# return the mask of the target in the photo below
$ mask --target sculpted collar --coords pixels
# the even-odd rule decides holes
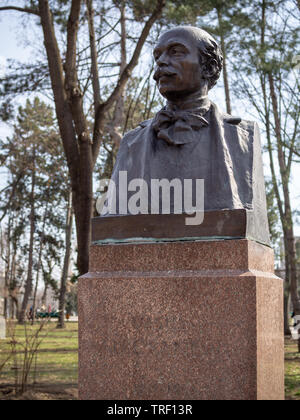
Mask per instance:
[[[197,140],[197,131],[209,125],[208,121],[204,117],[211,107],[211,103],[207,96],[206,97],[196,98],[177,104],[170,102],[160,111],[158,112],[153,121],[152,125],[158,139],[162,139],[171,145],[183,145]]]

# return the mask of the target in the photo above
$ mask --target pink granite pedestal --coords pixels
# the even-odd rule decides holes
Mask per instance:
[[[284,398],[283,288],[282,280],[274,275],[273,250],[250,240],[229,240],[224,241],[175,242],[144,244],[93,245],[91,251],[90,272],[79,280],[79,389],[80,399],[123,400],[239,400],[279,400]]]

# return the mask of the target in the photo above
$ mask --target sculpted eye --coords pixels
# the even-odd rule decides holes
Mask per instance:
[[[171,54],[174,55],[179,55],[184,53],[183,49],[178,46],[173,46],[170,51]]]

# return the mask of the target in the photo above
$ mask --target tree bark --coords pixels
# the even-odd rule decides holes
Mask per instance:
[[[100,147],[100,136],[103,130],[104,126],[105,113],[108,111],[115,102],[119,95],[119,92],[123,89],[131,75],[134,69],[137,64],[143,47],[151,29],[153,25],[160,16],[164,7],[166,3],[166,0],[157,0],[156,6],[152,14],[146,22],[131,58],[131,59],[120,76],[116,86],[112,93],[106,102],[102,103],[98,108],[96,112],[96,116],[95,120],[93,140],[93,157],[95,162],[98,156]]]
[[[284,330],[286,335],[290,335],[288,307],[290,282],[290,255],[288,251],[288,243],[287,239],[288,235],[286,221],[286,215],[284,209],[284,204],[280,194],[278,181],[275,168],[275,164],[273,154],[273,148],[271,132],[270,110],[268,104],[267,84],[267,80],[270,79],[268,74],[264,70],[265,62],[264,57],[262,63],[263,67],[260,77],[260,81],[263,94],[265,125],[266,129],[267,145],[270,163],[270,167],[272,179],[272,183],[274,190],[279,212],[283,233],[285,256],[285,282],[286,286],[284,304]],[[260,40],[261,44],[260,46],[263,58],[265,53],[265,39],[266,17],[267,2],[264,0],[262,2],[261,14],[262,12],[261,21],[261,35]],[[277,123],[276,138],[281,140],[280,125],[277,109],[277,100],[274,96],[275,94],[274,85],[272,84],[273,95],[272,99],[273,111],[275,106],[275,116]]]
[[[99,81],[97,81],[97,63],[95,51],[95,42],[92,18],[92,0],[87,0],[92,60],[92,68],[95,108],[95,120],[92,141],[90,137],[88,126],[83,107],[83,94],[78,83],[76,63],[76,47],[81,5],[81,0],[72,0],[67,29],[67,49],[65,66],[63,66],[54,28],[52,16],[48,0],[39,0],[39,11],[48,61],[49,70],[58,122],[68,165],[71,181],[78,247],[78,256],[77,265],[80,275],[88,272],[89,258],[89,248],[91,236],[91,221],[93,206],[93,191],[92,184],[93,170],[99,153],[106,112],[112,107],[124,88],[136,65],[142,49],[151,28],[160,15],[165,4],[166,0],[158,0],[155,8],[152,14],[146,22],[129,64],[125,67],[114,90],[105,103],[99,104]]]
[[[275,123],[275,132],[277,140],[278,160],[280,171],[283,191],[285,208],[285,219],[284,219],[286,238],[286,251],[289,255],[290,273],[290,288],[291,298],[295,315],[300,315],[300,301],[298,291],[297,266],[297,260],[295,238],[294,234],[293,221],[290,198],[289,185],[289,176],[284,156],[281,138],[281,128],[278,110],[278,103],[273,76],[270,71],[268,76],[272,103]]]
[[[32,167],[31,182],[30,205],[31,209],[30,214],[30,232],[29,253],[28,260],[27,279],[25,285],[24,297],[23,298],[21,310],[19,314],[19,318],[18,320],[20,324],[23,324],[25,321],[26,312],[29,300],[32,290],[32,284],[33,276],[32,278],[33,264],[34,238],[35,230],[35,186],[36,182],[35,163],[35,146],[33,146]]]
[[[13,255],[12,253],[10,272],[8,286],[8,295],[10,296],[16,294],[18,289],[17,285],[16,276],[16,259],[18,248],[17,250],[17,245],[16,241],[13,241]],[[18,303],[17,299],[14,295],[13,297],[17,302],[17,315],[18,313]]]
[[[223,62],[223,76],[225,93],[226,103],[226,110],[228,114],[232,113],[230,94],[227,66],[227,56],[225,43],[225,39],[223,29],[222,15],[221,8],[217,7],[218,22],[219,26],[221,45],[223,56],[224,61]]]
[[[290,319],[290,313],[289,309],[290,299],[290,269],[289,256],[287,252],[285,251],[285,274],[284,295],[284,329],[285,335],[291,335],[290,327],[289,323]],[[287,249],[287,245],[284,245],[285,250]],[[286,236],[287,235],[284,235],[284,241]]]
[[[70,193],[69,198],[67,213],[66,220],[66,225],[65,236],[66,234],[65,243],[65,255],[61,281],[60,293],[59,298],[59,317],[57,325],[57,328],[61,328],[61,329],[65,328],[65,303],[66,289],[69,270],[70,264],[71,251],[72,229],[73,212],[72,209],[72,193]]]
[[[93,0],[86,0],[86,4],[88,15],[89,36],[90,40],[91,62],[91,71],[93,87],[94,101],[94,110],[96,110],[101,100],[99,74],[97,56],[96,38],[95,34],[94,23],[94,17]]]
[[[54,97],[57,118],[67,160],[71,180],[78,246],[78,259],[77,264],[80,275],[88,271],[90,237],[91,237],[91,227],[90,223],[93,199],[92,195],[92,176],[93,170],[92,147],[84,117],[82,95],[78,85],[76,69],[76,44],[81,0],[73,0],[68,23],[68,30],[67,51],[65,68],[66,80],[64,76],[62,62],[56,38],[50,8],[47,0],[39,0],[39,6],[50,75]]]
[[[39,16],[39,14],[38,10],[32,9],[34,8],[29,8],[25,7],[25,8],[13,6],[2,6],[4,7],[0,7],[0,11],[6,11],[4,10],[10,11],[8,10],[23,12],[31,14],[38,16]]]
[[[109,127],[108,127],[112,141],[116,145],[117,149],[120,145],[122,137],[122,132],[121,128],[123,124],[124,114],[124,93],[127,85],[126,83],[119,92],[116,102],[114,112],[113,119]],[[125,7],[126,9],[125,1],[122,1],[120,5],[120,13],[121,37],[121,41],[120,58],[121,56],[120,65],[120,76],[121,76],[127,64],[126,42],[127,34],[126,28],[126,24]]]
[[[6,254],[5,275],[5,289],[8,293],[9,289],[9,277],[11,266],[11,254],[10,237],[12,218],[11,220],[11,215],[9,215],[8,222],[7,232],[6,247]],[[8,318],[8,297],[5,297],[4,306],[4,310],[5,318]]]
[[[42,306],[46,306],[47,294],[48,288],[49,286],[47,282],[45,282],[44,293],[43,291],[42,300]]]
[[[290,320],[290,313],[289,309],[290,295],[289,288],[288,290],[285,286],[284,295],[284,334],[285,336],[289,336],[291,335],[289,322]]]
[[[36,280],[33,298],[33,303],[32,305],[33,309],[32,319],[32,323],[33,325],[35,319],[36,305],[37,289],[38,291],[39,276],[42,263],[42,253],[44,244],[45,230],[46,222],[48,215],[48,204],[47,202],[43,220],[42,232],[41,235],[40,240],[40,244],[38,260],[36,271]]]

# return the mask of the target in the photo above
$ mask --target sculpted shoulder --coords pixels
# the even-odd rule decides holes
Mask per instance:
[[[222,116],[225,132],[225,137],[229,143],[233,142],[235,145],[237,138],[242,148],[245,152],[251,148],[255,140],[255,138],[259,137],[259,128],[257,123],[253,121],[243,120],[238,117],[234,117],[228,114],[223,114]]]
[[[252,133],[254,132],[254,128],[256,124],[256,123],[252,121],[242,120],[242,118],[229,115],[230,114],[223,114],[224,125],[225,124],[230,126],[237,127],[243,129],[248,132]]]
[[[149,119],[142,122],[135,128],[131,130],[125,134],[122,140],[121,145],[125,145],[130,146],[136,141],[139,141],[137,140],[144,137],[140,135],[142,134],[146,131],[149,126],[151,126],[153,119]]]
[[[243,120],[239,117],[232,116],[226,113],[218,112],[217,110],[216,116],[218,120],[219,118],[222,126],[223,126],[224,132],[223,134],[232,154],[234,154],[237,150],[245,156],[247,156],[252,160],[252,155],[254,143],[256,138],[259,138],[259,129],[257,123],[252,121]]]

